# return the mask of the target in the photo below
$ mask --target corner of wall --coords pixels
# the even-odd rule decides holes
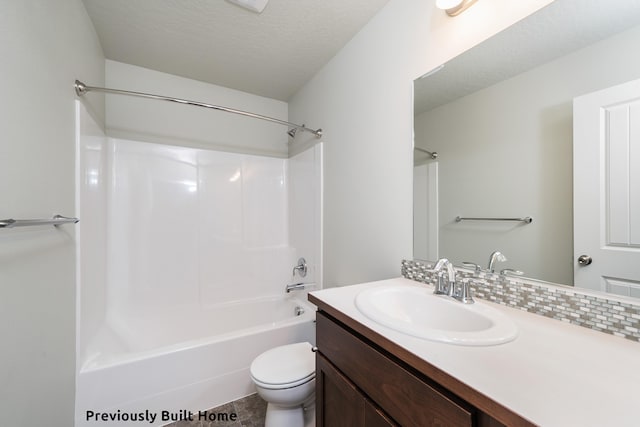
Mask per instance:
[[[550,2],[552,0],[479,2],[458,18],[450,18],[434,9],[433,2],[418,0],[391,0],[348,44],[290,99],[290,121],[312,123],[325,129],[325,210],[323,236],[325,285],[332,286],[362,282],[398,276],[397,261],[412,253],[412,213],[413,79]]]
[[[3,154],[0,158],[0,192],[4,195],[0,217],[29,218],[45,217],[54,213],[71,216],[75,210],[75,95],[73,85],[75,78],[85,78],[95,84],[102,84],[104,77],[104,57],[94,29],[80,0],[58,0],[44,1],[0,2],[0,25],[3,30],[3,42],[0,46],[3,65],[0,69],[0,92],[4,93],[0,114],[7,119],[0,130]],[[0,247],[1,261],[5,261],[2,275],[3,297],[0,301],[0,323],[9,326],[5,340],[13,344],[4,350],[0,375],[3,379],[3,390],[0,394],[0,425],[74,425],[76,307],[76,238],[74,225],[62,227],[4,231]],[[104,118],[104,108],[99,101],[92,106],[98,118]]]

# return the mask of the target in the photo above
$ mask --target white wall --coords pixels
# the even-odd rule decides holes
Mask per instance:
[[[106,314],[107,282],[108,269],[106,263],[107,237],[107,201],[106,197],[108,164],[107,159],[107,139],[103,130],[89,114],[81,101],[76,101],[77,127],[77,142],[76,215],[83,220],[76,225],[78,274],[77,281],[78,288],[77,297],[77,365],[78,372],[86,358],[86,344],[101,328]]]
[[[222,152],[104,137],[86,114],[79,108],[81,118],[79,192],[80,214],[87,217],[79,226],[81,236],[79,346],[80,369],[136,347],[136,343],[122,341],[136,322],[156,319],[157,326],[171,316],[177,316],[187,321],[196,319],[200,311],[213,310],[233,302],[284,295],[285,286],[293,280],[312,283],[322,281],[316,267],[320,258],[321,143],[289,159]],[[301,255],[307,259],[308,276],[292,278],[292,269]]]
[[[295,254],[294,263],[300,257],[304,257],[307,263],[307,275],[303,278],[297,274],[293,279],[294,283],[302,282],[316,284],[315,288],[311,287],[306,290],[320,289],[322,285],[322,234],[322,156],[323,144],[320,143],[309,149],[291,157],[288,161],[289,195],[289,243]]]
[[[321,127],[325,130],[324,143],[324,286],[342,285],[399,276],[400,259],[412,257],[412,184],[413,80],[420,75],[550,2],[546,0],[522,2],[499,0],[478,2],[462,15],[452,19],[435,7],[433,1],[419,0],[391,0],[325,67],[289,101],[290,121],[307,123],[314,127]],[[310,137],[304,134],[296,142],[300,147],[310,143]]]
[[[109,232],[108,255],[108,315],[116,317],[160,316],[170,311],[192,311],[234,301],[283,294],[285,285],[291,273],[293,255],[288,243],[288,201],[287,160],[115,139],[110,141],[110,172],[108,228]]]
[[[26,218],[49,217],[54,214],[74,215],[75,116],[73,82],[77,77],[101,84],[104,78],[104,59],[95,32],[80,0],[2,0],[0,4],[0,56],[2,63],[0,70],[0,218]],[[73,426],[75,377],[75,258],[74,225],[65,225],[56,230],[52,227],[0,230],[0,332],[3,342],[0,358],[0,426],[33,426],[38,425]],[[96,95],[90,102],[97,117],[103,116],[102,98]]]
[[[178,104],[119,95],[106,95],[106,128],[109,136],[136,140],[244,153],[286,157],[288,153],[286,126],[226,112]],[[271,117],[286,121],[288,116],[288,105],[284,102],[194,80],[118,62],[106,60],[106,87],[174,97],[228,107]]]
[[[416,145],[439,152],[440,180],[440,252],[458,264],[465,260],[485,265],[491,252],[498,249],[508,257],[508,261],[498,267],[523,270],[527,276],[558,283],[573,284],[573,248],[572,101],[574,97],[635,79],[640,75],[640,58],[631,54],[640,38],[640,27],[629,30],[485,89],[420,115],[415,119]],[[454,223],[456,215],[488,217],[501,216],[511,217],[530,216],[535,220],[530,225],[507,223]]]

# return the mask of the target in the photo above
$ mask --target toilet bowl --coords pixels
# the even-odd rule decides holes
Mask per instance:
[[[265,427],[302,427],[306,425],[313,425],[315,407],[314,403],[315,381],[315,355],[312,350],[312,345],[307,342],[303,342],[277,347],[269,350],[256,357],[250,367],[251,378],[255,385],[258,393],[268,404],[265,421]]]

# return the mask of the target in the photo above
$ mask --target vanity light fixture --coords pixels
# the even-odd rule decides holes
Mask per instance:
[[[441,9],[445,10],[449,16],[456,16],[463,12],[476,2],[478,0],[436,0],[436,6]]]

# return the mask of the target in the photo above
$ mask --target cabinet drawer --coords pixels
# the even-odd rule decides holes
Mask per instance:
[[[427,426],[468,427],[473,425],[473,410],[462,406],[429,385],[336,323],[321,312],[317,313],[317,345],[320,352],[326,357],[371,399],[395,420],[403,426]]]

